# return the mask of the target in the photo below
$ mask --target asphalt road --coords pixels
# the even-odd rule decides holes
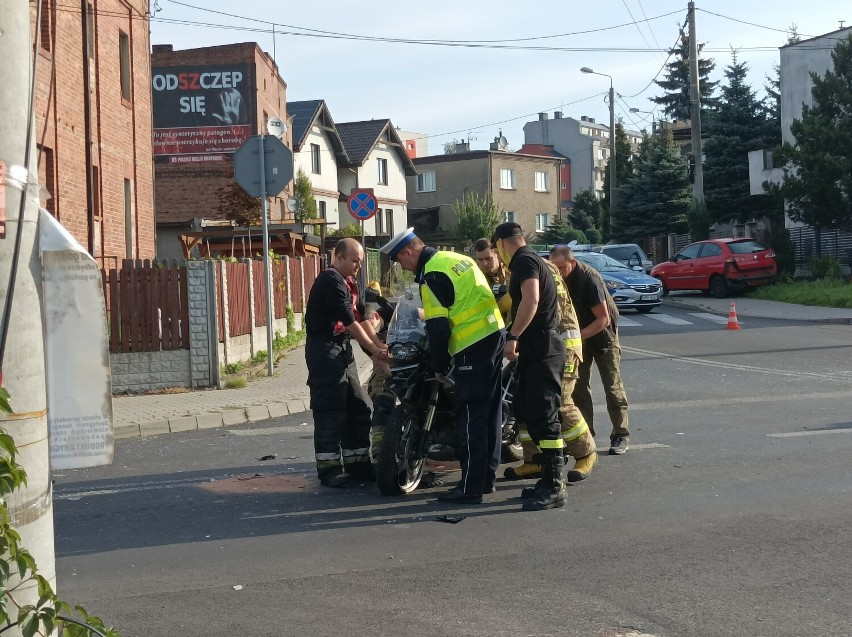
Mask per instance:
[[[374,635],[747,636],[852,635],[852,368],[852,327],[749,320],[741,331],[727,331],[717,324],[672,325],[626,314],[644,326],[622,329],[623,370],[631,403],[631,450],[622,457],[604,456],[589,481],[569,488],[569,506],[559,511],[521,513],[518,483],[501,482],[484,505],[458,508],[435,502],[436,488],[400,498],[381,498],[370,485],[343,491],[322,489],[313,477],[310,414],[232,428],[119,441],[113,466],[55,474],[55,507],[59,593],[108,619],[127,636],[312,635]],[[597,412],[598,444],[607,441],[606,412]],[[467,516],[456,525],[437,521],[444,513]],[[690,321],[688,313],[664,308],[663,313]]]

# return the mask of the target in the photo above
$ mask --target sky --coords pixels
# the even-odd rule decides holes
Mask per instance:
[[[688,13],[686,0],[601,0],[595,4],[565,1],[529,4],[515,0],[430,0],[420,3],[378,0],[368,3],[334,0],[307,2],[275,2],[268,0],[152,0],[151,44],[172,44],[176,50],[252,41],[274,56],[287,87],[287,101],[325,99],[335,122],[390,118],[396,127],[429,135],[429,153],[442,154],[445,142],[470,139],[472,149],[485,149],[502,132],[513,150],[523,145],[523,123],[537,119],[538,112],[560,110],[568,117],[589,116],[608,126],[610,109],[604,99],[610,78],[580,73],[581,66],[611,76],[617,95],[616,114],[629,130],[649,129],[654,114],[629,112],[631,108],[651,112],[655,106],[648,98],[663,93],[652,81],[657,77]],[[772,4],[750,0],[696,0],[696,37],[705,47],[701,57],[714,59],[716,67],[710,79],[723,80],[723,69],[732,62],[732,47],[749,67],[749,81],[759,95],[786,39],[785,31],[794,23],[803,38],[821,35],[852,24],[852,4],[847,0],[820,0],[806,4],[798,0],[775,0]],[[443,41],[454,46],[414,43],[410,40]]]

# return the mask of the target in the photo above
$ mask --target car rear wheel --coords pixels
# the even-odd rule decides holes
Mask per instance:
[[[710,286],[709,290],[712,296],[721,299],[726,297],[729,292],[729,285],[725,277],[718,275],[714,275],[710,280]]]

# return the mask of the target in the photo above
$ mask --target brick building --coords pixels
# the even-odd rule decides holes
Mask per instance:
[[[86,13],[77,5],[50,0],[41,0],[42,12],[38,22],[38,2],[31,5],[33,36],[40,35],[38,46],[36,112],[36,137],[39,154],[39,179],[49,197],[41,203],[97,258],[110,266],[125,258],[152,258],[155,253],[149,53],[149,0],[90,0]]]
[[[154,133],[155,204],[159,255],[169,258],[181,255],[177,236],[190,229],[200,229],[201,221],[222,220],[225,216],[216,210],[219,203],[216,190],[233,182],[233,154],[249,136],[266,132],[266,122],[276,115],[287,123],[286,86],[273,59],[254,42],[175,51],[172,45],[154,45],[151,61]],[[292,182],[278,197],[270,198],[269,221],[278,222],[292,215],[286,211],[286,200],[292,193]],[[292,148],[290,126],[281,141]]]

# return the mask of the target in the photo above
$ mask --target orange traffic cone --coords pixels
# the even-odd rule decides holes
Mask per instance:
[[[736,313],[735,303],[732,301],[730,305],[729,316],[728,322],[725,328],[727,330],[738,330],[742,329],[738,321]]]

